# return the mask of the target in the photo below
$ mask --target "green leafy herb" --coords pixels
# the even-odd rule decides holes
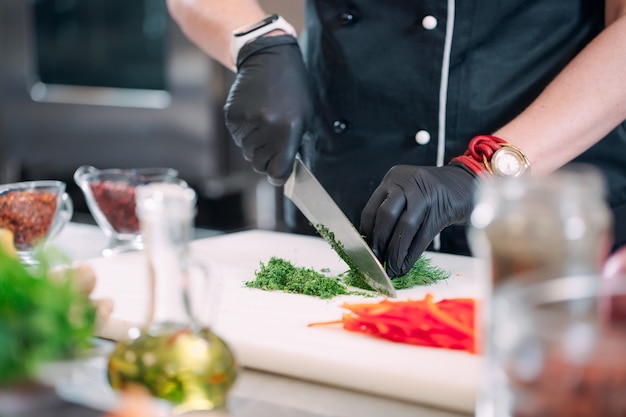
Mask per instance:
[[[327,275],[310,268],[296,267],[290,262],[282,258],[272,257],[267,264],[260,263],[260,268],[255,274],[255,280],[244,282],[247,287],[271,291],[280,291],[314,296],[324,299],[332,298],[339,295],[357,295],[369,297],[373,296],[373,292],[368,292],[351,290],[350,287],[371,291],[371,287],[363,280],[362,274],[355,274],[354,270],[350,269],[336,276]],[[392,283],[396,289],[406,289],[421,285],[428,285],[449,278],[449,273],[430,263],[430,259],[421,257],[410,271],[404,276],[393,279]],[[328,273],[327,269],[321,270]]]
[[[0,385],[27,379],[33,376],[38,366],[47,361],[69,359],[88,346],[94,331],[95,309],[86,296],[82,295],[70,280],[60,281],[51,280],[46,274],[48,265],[45,258],[40,258],[43,262],[40,267],[28,269],[17,259],[9,255],[0,247]]]
[[[325,239],[344,262],[348,265],[349,269],[345,277],[351,282],[356,283],[365,283],[367,282],[366,278],[362,272],[357,268],[352,259],[347,253],[343,245],[337,241],[333,233],[324,226],[319,224],[313,226],[321,237]],[[366,289],[372,289],[366,284],[364,285],[352,285],[356,287]]]
[[[419,285],[429,285],[442,280],[449,278],[450,274],[441,268],[431,263],[431,259],[421,256],[406,275],[392,279],[393,286],[398,290],[412,288]],[[347,254],[343,245],[337,241],[333,233],[324,226],[319,224],[313,225],[322,238],[326,240],[333,249],[348,266],[349,270],[342,275],[344,281],[347,285],[358,288],[371,290],[362,272],[355,266],[353,261]]]
[[[344,295],[353,293],[336,277],[325,275],[310,268],[296,267],[289,261],[276,257],[272,257],[267,264],[260,263],[260,268],[256,273],[256,279],[245,283],[247,287],[263,289],[264,290],[277,290],[291,293],[295,293],[316,296],[325,299],[331,298],[338,295]]]
[[[326,299],[341,295],[350,295],[373,296],[374,293],[350,290],[350,287],[371,291],[373,290],[367,283],[364,275],[354,264],[352,260],[347,254],[343,245],[336,240],[334,234],[322,225],[313,225],[318,233],[330,244],[332,248],[348,266],[348,270],[336,277],[329,275],[329,269],[325,268],[319,272],[309,268],[296,267],[288,261],[277,257],[272,257],[267,264],[260,263],[260,268],[256,273],[256,279],[245,283],[247,287],[273,291],[281,291],[315,296]],[[429,285],[448,278],[450,274],[439,267],[432,264],[430,259],[422,256],[405,276],[392,279],[392,284],[397,290],[412,288],[419,285]]]
[[[430,258],[423,256],[421,256],[416,262],[406,275],[392,279],[392,282],[395,288],[399,290],[412,288],[416,286],[425,286],[433,284],[440,281],[448,279],[451,276],[449,272],[432,263]]]
[[[392,279],[391,281],[395,289],[399,290],[412,288],[418,286],[426,286],[449,278],[450,273],[431,263],[431,259],[424,256],[421,256],[407,274]],[[350,286],[365,289],[371,289],[370,287],[360,274],[354,274],[351,269],[344,274],[344,282]]]

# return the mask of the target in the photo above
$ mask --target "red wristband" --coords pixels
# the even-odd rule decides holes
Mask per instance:
[[[508,143],[504,140],[498,137],[491,135],[477,135],[470,141],[467,149],[463,155],[454,158],[449,162],[455,162],[463,164],[479,176],[483,177],[489,174],[493,174],[490,163],[495,152],[504,147],[509,147],[513,148],[520,153],[525,165],[528,166],[528,162],[519,149]]]

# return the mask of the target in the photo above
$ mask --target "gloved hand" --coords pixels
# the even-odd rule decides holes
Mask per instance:
[[[462,164],[453,163],[442,167],[430,167],[403,165],[394,166],[388,172],[370,198],[362,213],[360,230],[376,256],[385,263],[388,275],[393,278],[407,273],[437,234],[450,225],[468,223],[471,214],[473,203],[473,193],[477,180],[475,174]]]
[[[312,115],[313,107],[306,71],[301,52],[296,39],[288,35],[262,37],[246,45],[240,50],[237,61],[238,72],[230,90],[224,109],[227,126],[236,144],[241,148],[245,159],[252,162],[254,170],[260,173],[266,173],[270,182],[275,185],[282,185],[291,173],[294,159],[299,149],[306,126]]]

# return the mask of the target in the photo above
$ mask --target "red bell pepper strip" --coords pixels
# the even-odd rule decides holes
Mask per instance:
[[[345,330],[362,333],[396,342],[424,346],[462,350],[472,353],[476,353],[475,322],[474,324],[476,300],[468,298],[446,299],[434,303],[432,294],[428,294],[421,300],[394,301],[385,299],[377,303],[364,303],[352,304],[346,303],[341,306],[349,311],[344,313],[342,319],[335,321],[312,323],[308,326],[316,326],[341,324]]]

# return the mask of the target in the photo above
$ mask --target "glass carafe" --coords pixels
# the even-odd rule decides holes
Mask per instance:
[[[195,260],[189,256],[188,247],[195,210],[196,194],[192,189],[176,184],[155,183],[137,187],[137,211],[140,221],[151,291],[147,320],[143,327],[131,329],[127,339],[118,342],[109,359],[108,376],[112,388],[122,390],[132,384],[139,384],[145,387],[156,397],[170,401],[174,406],[174,412],[183,413],[188,411],[221,409],[225,407],[227,395],[237,375],[237,368],[234,356],[228,345],[211,330],[212,310],[216,302],[211,291],[212,267],[208,263]]]

